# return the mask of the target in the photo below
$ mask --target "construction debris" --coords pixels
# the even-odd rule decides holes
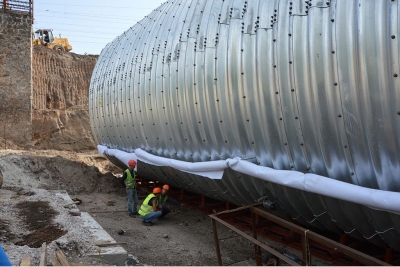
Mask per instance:
[[[102,199],[104,203],[108,206],[114,206],[115,205],[115,201],[113,201],[107,198],[108,197],[103,197]]]
[[[72,205],[76,204],[80,204],[82,202],[76,201],[69,203],[65,205],[64,204],[64,208],[66,208]]]
[[[77,209],[73,209],[68,211],[70,215],[71,214],[73,216],[80,216],[81,214],[81,212]]]

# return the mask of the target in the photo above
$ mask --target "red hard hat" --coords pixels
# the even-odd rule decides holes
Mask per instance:
[[[128,165],[131,166],[136,166],[136,161],[132,159],[128,161]]]
[[[168,184],[165,184],[162,188],[166,190],[170,190],[170,188]]]
[[[153,189],[153,194],[161,193],[162,189],[161,191],[161,188],[157,187]]]

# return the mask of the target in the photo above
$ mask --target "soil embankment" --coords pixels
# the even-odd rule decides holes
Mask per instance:
[[[32,63],[33,81],[32,104],[32,118],[33,146],[37,149],[51,149],[73,151],[81,151],[95,148],[95,142],[91,133],[88,108],[88,95],[91,76],[98,57],[97,55],[80,55],[72,53],[54,51],[50,49],[40,46],[34,46]]]

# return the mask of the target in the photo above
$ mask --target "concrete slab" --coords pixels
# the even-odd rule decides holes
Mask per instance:
[[[93,240],[93,244],[111,244],[116,242],[102,227],[91,215],[86,212],[81,212],[80,217],[82,221],[81,227],[86,229],[90,234]],[[88,255],[94,257],[98,259],[100,257],[111,264],[120,266],[125,264],[125,262],[128,258],[128,253],[124,248],[119,245],[114,245],[116,246],[98,247],[98,254]],[[73,201],[65,190],[60,190],[56,192],[56,196],[61,199],[66,203],[72,203]],[[79,210],[77,205],[74,204],[69,207],[70,209]]]

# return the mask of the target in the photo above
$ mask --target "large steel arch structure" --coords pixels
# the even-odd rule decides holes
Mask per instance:
[[[381,245],[388,245],[400,251],[400,78],[399,57],[400,9],[398,0],[334,0],[330,1],[234,0],[175,0],[166,2],[103,49],[93,72],[89,95],[89,108],[92,131],[101,151],[117,164],[125,166],[129,157],[137,158],[139,175],[154,177],[161,181],[211,197],[241,205],[267,198],[278,205],[281,216],[291,218],[303,224],[331,231],[344,233]]]

